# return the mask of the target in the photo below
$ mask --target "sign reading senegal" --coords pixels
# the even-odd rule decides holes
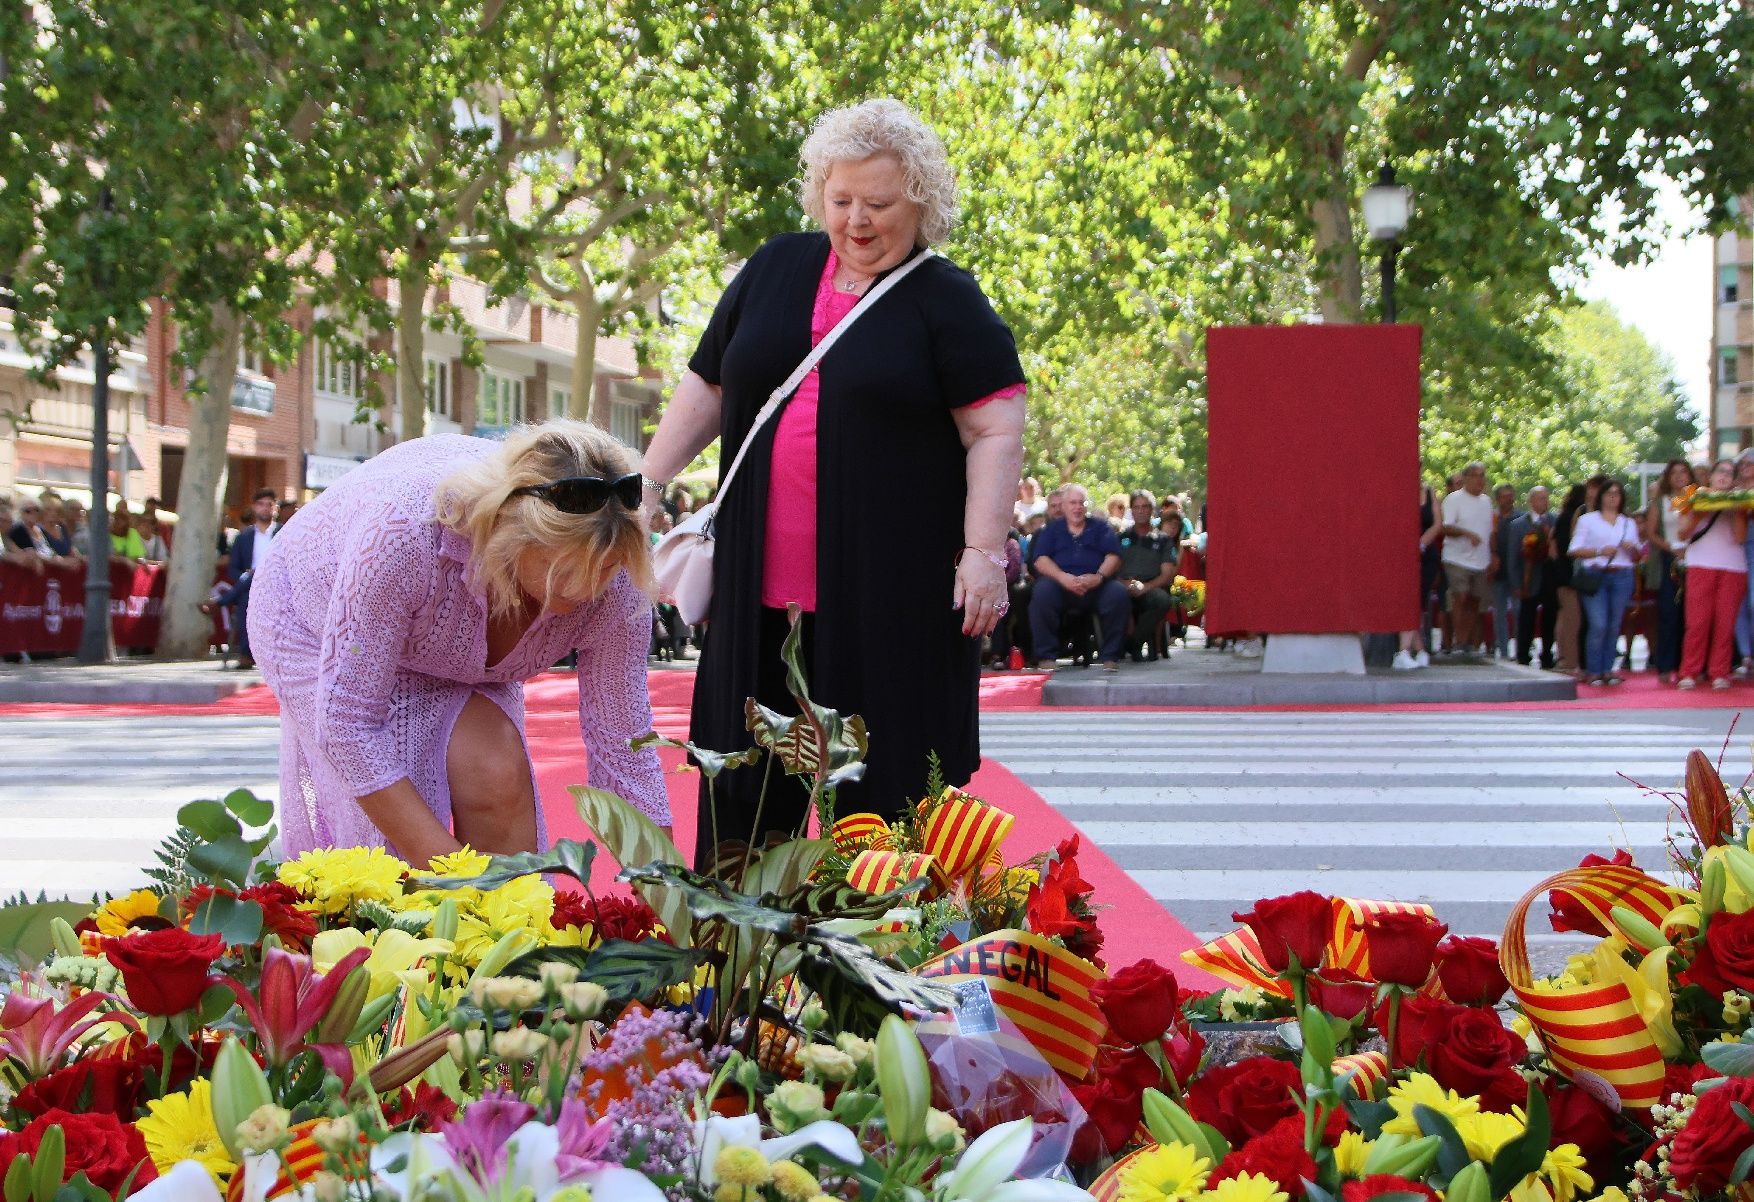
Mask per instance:
[[[1033,933],[1010,929],[990,933],[965,943],[918,967],[917,975],[950,981],[985,980],[997,1006],[1055,1069],[1078,1080],[1087,1075],[1107,1026],[1099,1007],[1091,997],[1090,988],[1103,977],[1102,970]]]

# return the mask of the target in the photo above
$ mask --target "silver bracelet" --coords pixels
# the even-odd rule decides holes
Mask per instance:
[[[659,481],[647,476],[642,475],[641,479],[645,488],[656,492],[662,496],[669,482]]]
[[[1003,553],[993,553],[972,545],[964,545],[963,550],[973,550],[1002,571],[1008,569],[1008,561]],[[960,560],[960,551],[957,559]]]

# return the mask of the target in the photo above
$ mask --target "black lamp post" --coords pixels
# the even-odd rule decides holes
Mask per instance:
[[[1370,237],[1385,243],[1381,260],[1381,279],[1384,323],[1394,323],[1396,319],[1394,295],[1395,263],[1400,247],[1399,239],[1409,223],[1413,206],[1411,189],[1397,183],[1393,167],[1386,162],[1380,170],[1377,182],[1365,191],[1362,201],[1363,216]]]

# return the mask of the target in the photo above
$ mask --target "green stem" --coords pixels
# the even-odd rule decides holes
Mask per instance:
[[[1398,1024],[1403,993],[1397,988],[1391,987],[1388,1006],[1388,1022],[1385,1034],[1391,1067],[1402,1067],[1396,1062],[1399,1060],[1397,1042]]]

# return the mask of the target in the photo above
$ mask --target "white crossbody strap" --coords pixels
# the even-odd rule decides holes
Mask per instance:
[[[721,478],[717,499],[721,499],[762,427],[775,415],[783,403],[799,386],[843,334],[890,289],[936,252],[928,248],[893,271],[863,298],[811,351],[783,383],[773,392],[751,426],[729,468]]]

